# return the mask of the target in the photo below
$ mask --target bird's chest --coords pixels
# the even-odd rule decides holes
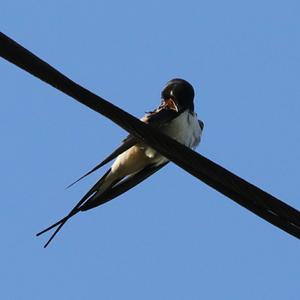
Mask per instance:
[[[197,146],[200,142],[201,130],[196,114],[186,111],[181,114],[168,125],[164,128],[162,128],[162,132],[167,135],[171,137],[180,143],[188,147],[193,148]]]
[[[167,125],[161,127],[161,131],[165,134],[188,147],[195,148],[199,144],[201,135],[201,129],[197,119],[196,114],[192,114],[188,112],[185,112],[181,114]],[[155,159],[157,157],[158,159],[161,155],[155,150],[149,146],[145,146],[144,149],[145,154],[147,157]]]

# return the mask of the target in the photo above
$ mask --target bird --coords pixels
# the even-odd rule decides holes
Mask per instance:
[[[180,167],[209,186],[268,222],[300,240],[300,212],[291,206],[261,189],[216,163],[166,135],[158,132],[159,126],[155,129],[150,127],[156,124],[155,118],[150,118],[147,126],[127,112],[119,108],[103,98],[91,92],[66,76],[22,46],[4,34],[0,32],[0,56],[8,61],[69,96],[75,100],[109,119],[127,131],[133,136],[125,140],[123,144],[108,157],[76,182],[88,175],[118,156],[142,140],[154,148]],[[69,218],[88,207],[88,203],[95,207],[113,199],[130,189],[157,171],[168,162],[155,166],[150,164],[135,174],[127,176],[126,180],[121,180],[96,197],[97,189],[100,183],[99,181],[78,203],[68,215],[37,235],[58,226],[51,239],[61,228]],[[176,110],[176,106],[170,102],[165,108]],[[199,127],[203,130],[203,122],[199,121]],[[133,137],[138,137],[137,141]]]
[[[56,227],[56,229],[44,246],[45,249],[68,220],[78,213],[89,210],[105,203],[113,199],[129,190],[156,172],[167,164],[170,161],[165,157],[149,146],[142,142],[132,135],[128,135],[123,141],[122,144],[98,165],[67,187],[71,186],[112,160],[115,159],[110,168],[82,198],[77,204],[66,216],[37,234],[39,236]],[[194,109],[194,100],[195,94],[193,86],[185,79],[175,78],[167,82],[161,93],[161,102],[159,106],[152,111],[146,113],[140,120],[145,123],[189,148],[194,149],[199,145],[204,127],[203,121],[199,120]]]

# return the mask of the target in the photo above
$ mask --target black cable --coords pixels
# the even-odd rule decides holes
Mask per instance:
[[[213,162],[203,156],[184,146],[147,125],[131,115],[72,81],[54,68],[2,33],[0,33],[0,55],[7,60],[75,99],[76,100],[108,118],[133,135],[140,140],[148,144],[163,155],[188,172],[218,191],[272,224],[280,228],[295,237],[300,238],[300,212],[292,207],[260,189]]]

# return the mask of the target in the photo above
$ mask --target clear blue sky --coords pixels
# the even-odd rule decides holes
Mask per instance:
[[[300,248],[299,241],[267,223],[172,164],[133,190],[104,206],[80,215],[67,224],[47,250],[41,248],[47,237],[35,238],[35,233],[64,215],[105,170],[101,171],[70,190],[63,188],[97,163],[115,147],[126,134],[113,123],[1,59],[0,64],[1,90],[0,129],[1,139],[0,173],[1,191],[0,229],[1,235],[0,299],[105,299],[156,300],[241,299],[300,299]],[[0,20],[1,30],[81,84],[138,117],[155,107],[160,102],[160,91],[165,82],[174,77],[181,77],[190,81],[196,89],[196,109],[200,118],[205,122],[205,130],[199,152],[292,205],[300,210],[299,168],[300,138],[300,34],[299,1],[144,1],[5,1],[1,2]]]

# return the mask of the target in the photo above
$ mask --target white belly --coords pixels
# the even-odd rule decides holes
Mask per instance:
[[[162,132],[176,140],[180,143],[190,148],[195,148],[200,143],[201,135],[202,131],[198,121],[196,113],[190,113],[186,111],[181,114],[169,124],[166,128],[162,130]]]
[[[197,114],[195,113],[192,114],[187,111],[185,111],[176,118],[170,123],[166,126],[161,128],[161,131],[165,134],[171,137],[180,143],[190,148],[194,149],[200,143],[202,131],[197,118]],[[145,153],[147,157],[151,158],[156,159],[155,163],[159,164],[167,161],[167,159],[159,154],[157,151],[150,147],[145,147]]]
[[[146,145],[137,144],[118,156],[111,168],[111,173],[124,176],[140,171],[146,166],[150,164],[159,165],[168,161],[168,159],[161,155],[154,149]],[[198,121],[196,112],[192,114],[187,111],[185,111],[167,125],[160,128],[161,132],[171,137],[180,143],[191,148],[195,148],[200,142],[202,131]]]

